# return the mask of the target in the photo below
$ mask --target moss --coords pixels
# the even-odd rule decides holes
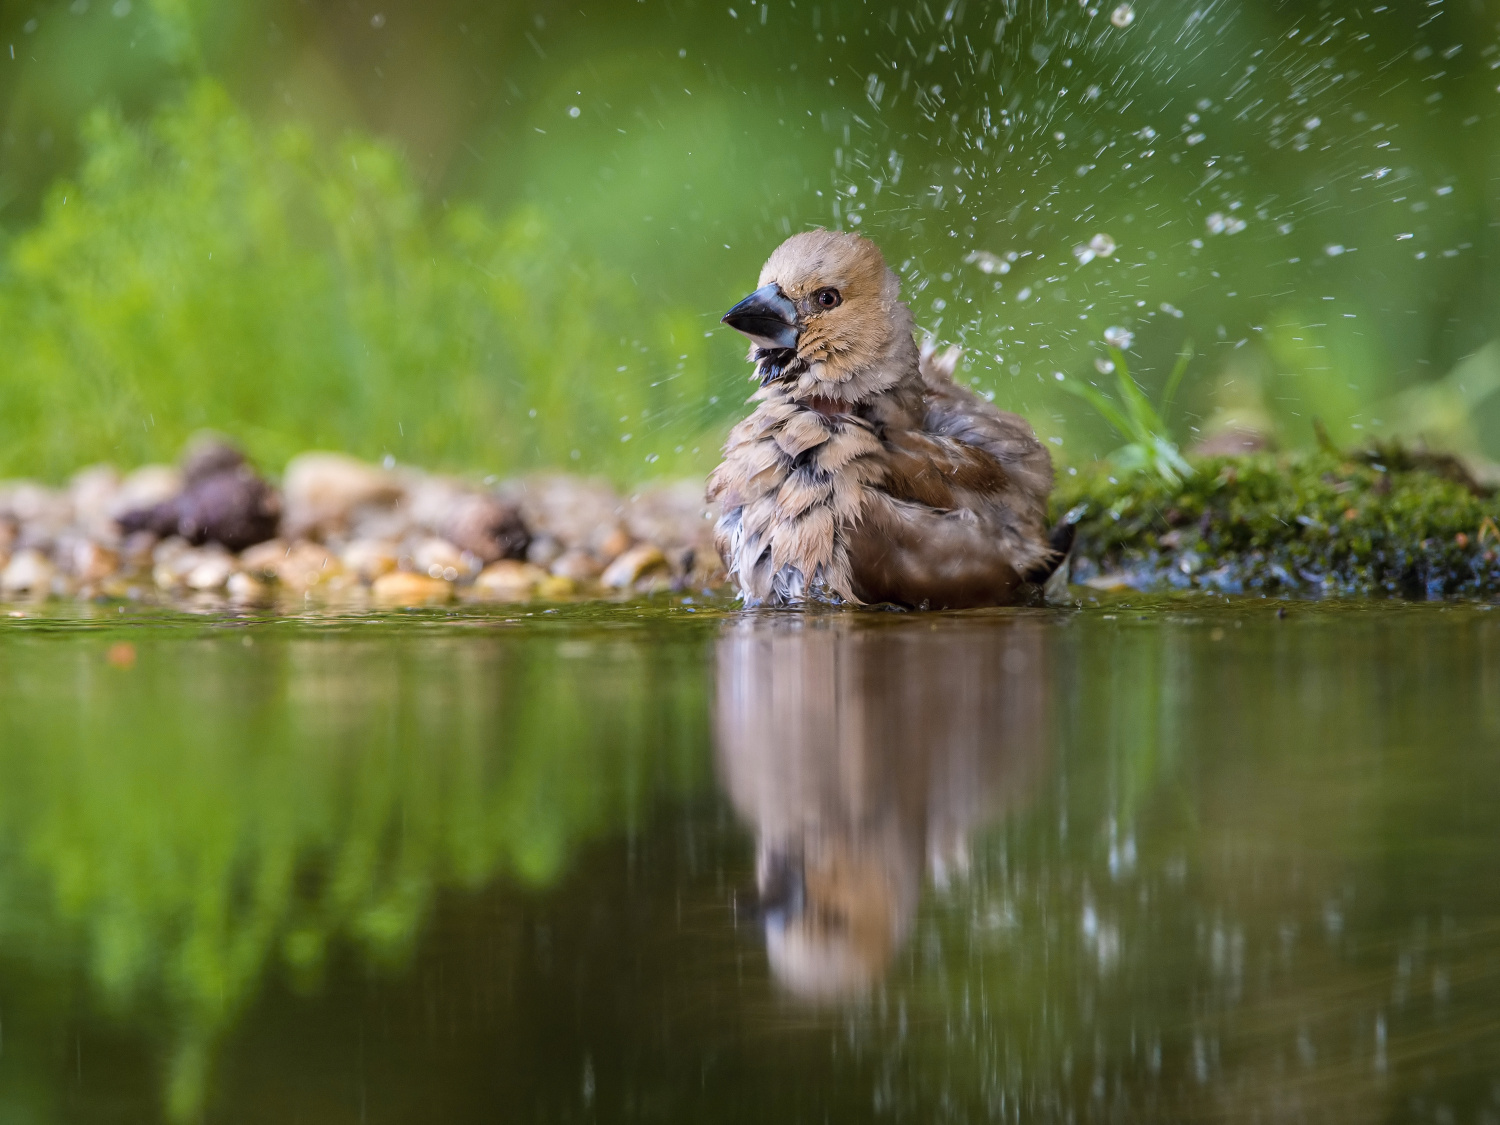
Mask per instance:
[[[1074,581],[1116,581],[1138,588],[1202,588],[1231,593],[1258,591],[1327,595],[1392,595],[1417,598],[1500,596],[1500,504],[1481,490],[1455,479],[1442,460],[1412,456],[1320,453],[1201,459],[1194,476],[1177,486],[1140,474],[1112,479],[1104,467],[1062,477],[1053,501],[1056,515],[1085,503],[1075,550]]]

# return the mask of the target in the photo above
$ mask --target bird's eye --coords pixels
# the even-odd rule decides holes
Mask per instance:
[[[834,308],[841,304],[842,299],[838,290],[833,288],[826,288],[817,292],[815,299],[818,305],[826,309]]]

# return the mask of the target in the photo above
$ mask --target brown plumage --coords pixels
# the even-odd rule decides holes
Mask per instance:
[[[715,738],[721,779],[736,811],[754,832],[759,913],[773,975],[795,995],[827,1001],[867,991],[881,978],[913,932],[924,876],[943,889],[970,868],[971,841],[1011,810],[1029,803],[1044,775],[1050,735],[1048,626],[1022,618],[998,629],[985,621],[933,631],[912,620],[767,614],[727,621],[716,644]]]
[[[758,382],[754,412],[732,430],[707,492],[723,509],[715,533],[719,551],[746,604],[783,605],[815,600],[953,608],[1011,603],[1048,576],[1057,556],[1046,536],[1046,502],[1053,483],[1050,456],[1022,417],[998,410],[951,378],[960,352],[918,351],[910,309],[899,300],[899,281],[873,243],[856,235],[819,230],[794,235],[775,250],[760,274],[760,288],[726,315],[724,321],[750,337]]]

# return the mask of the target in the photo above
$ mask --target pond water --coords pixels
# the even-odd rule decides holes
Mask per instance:
[[[1063,611],[745,615],[700,604],[269,622],[218,616],[13,617],[0,630],[0,1119],[19,1121],[849,1121],[1500,1120],[1500,616],[1483,607],[1124,600]]]

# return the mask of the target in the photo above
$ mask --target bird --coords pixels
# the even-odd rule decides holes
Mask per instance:
[[[1023,617],[998,630],[988,621],[955,622],[938,632],[911,616],[873,622],[861,615],[750,613],[727,616],[715,641],[713,730],[718,778],[729,803],[754,836],[754,888],[735,895],[736,919],[762,931],[772,977],[793,996],[820,1004],[855,997],[878,985],[911,938],[926,883],[948,892],[972,869],[974,844],[1010,813],[1030,807],[1044,787],[1053,738],[1052,637],[1047,622]]]
[[[1071,523],[1047,531],[1047,503],[1053,482],[1052,458],[1023,417],[1000,410],[953,378],[961,350],[918,346],[911,309],[900,300],[900,281],[874,242],[857,234],[815,228],[793,235],[773,251],[760,273],[758,288],[724,315],[721,321],[749,338],[754,374],[753,412],[730,430],[721,462],[708,478],[707,497],[720,506],[714,541],[730,578],[746,606],[889,605],[917,609],[954,609],[1011,604],[1027,599],[1047,581],[1071,544]]]

